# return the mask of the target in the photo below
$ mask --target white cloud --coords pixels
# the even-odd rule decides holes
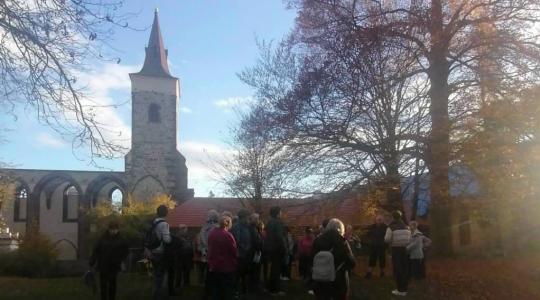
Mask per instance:
[[[214,102],[215,106],[226,111],[230,111],[234,109],[235,108],[241,108],[246,106],[253,102],[253,98],[248,96],[249,97],[231,97],[220,99]]]
[[[41,145],[52,148],[57,148],[57,149],[66,147],[67,145],[64,141],[58,138],[53,136],[48,133],[43,132],[39,134],[38,134],[36,138],[36,141]]]
[[[131,128],[121,116],[118,109],[119,105],[131,105],[129,89],[131,85],[128,74],[138,70],[138,66],[130,65],[121,65],[112,63],[100,64],[94,69],[87,72],[79,74],[79,82],[86,87],[89,96],[83,100],[83,105],[86,112],[94,114],[96,121],[103,126],[102,134],[107,141],[120,145],[127,149],[130,145],[131,132]],[[113,99],[112,92],[115,92],[115,96],[119,94],[126,94],[119,99]]]
[[[182,105],[179,109],[179,110],[181,113],[190,114],[193,112],[189,107],[182,107]]]
[[[179,151],[185,156],[188,169],[189,182],[188,183],[190,187],[195,188],[195,192],[197,196],[207,196],[210,190],[211,190],[217,195],[223,194],[223,188],[217,179],[217,175],[213,167],[215,164],[216,160],[221,160],[232,154],[232,150],[223,145],[193,141],[180,142]]]

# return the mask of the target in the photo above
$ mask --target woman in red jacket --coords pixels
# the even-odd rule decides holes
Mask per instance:
[[[210,289],[211,291],[212,299],[221,299],[228,300],[233,298],[233,289],[235,282],[235,274],[237,267],[238,252],[235,240],[233,236],[229,231],[232,225],[232,221],[230,217],[226,216],[222,216],[219,222],[219,228],[215,228],[209,233],[208,240],[208,262],[209,272],[208,276],[212,278],[208,281],[211,285]]]

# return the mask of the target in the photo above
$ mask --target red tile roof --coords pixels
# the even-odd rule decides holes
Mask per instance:
[[[267,212],[270,206],[281,206],[283,213],[283,218],[286,223],[291,226],[316,226],[321,223],[323,219],[337,217],[347,224],[358,225],[360,222],[359,217],[360,209],[359,200],[353,199],[338,200],[318,199],[308,198],[310,199],[265,199],[263,203],[263,211]],[[249,199],[231,198],[212,198],[200,197],[184,202],[169,213],[168,221],[171,226],[176,226],[183,224],[189,227],[200,227],[206,220],[207,213],[210,209],[214,209],[220,212],[229,211],[234,214],[242,208],[253,210]]]

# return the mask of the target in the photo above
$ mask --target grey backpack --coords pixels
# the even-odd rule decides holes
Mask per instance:
[[[333,248],[328,251],[320,251],[314,256],[312,274],[312,279],[317,282],[331,282],[335,281],[336,276],[336,272],[341,268],[343,264],[341,264],[336,270],[334,262]]]

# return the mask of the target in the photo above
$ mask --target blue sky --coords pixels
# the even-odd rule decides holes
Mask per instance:
[[[149,28],[145,31],[118,30],[110,44],[119,51],[114,55],[122,58],[121,64],[103,63],[91,64],[87,71],[79,76],[87,84],[92,95],[98,103],[113,104],[128,103],[115,108],[104,108],[101,117],[113,126],[115,130],[121,131],[127,145],[130,134],[130,85],[128,73],[140,70],[144,59],[144,48],[148,40],[154,8],[158,7],[161,28],[166,48],[168,48],[171,73],[180,79],[181,91],[179,125],[179,148],[188,161],[190,187],[195,189],[196,196],[207,196],[210,190],[220,194],[221,189],[212,178],[210,168],[212,156],[220,156],[227,151],[225,143],[230,125],[234,123],[235,115],[231,110],[232,105],[249,101],[252,91],[237,78],[236,73],[254,64],[259,54],[255,40],[279,40],[292,29],[295,15],[294,11],[286,9],[282,1],[278,0],[255,1],[251,0],[175,0],[162,1],[154,0],[144,1],[127,1],[123,10],[127,12],[138,12],[137,16],[130,20],[130,25],[137,28]],[[0,145],[0,161],[18,168],[83,170],[96,170],[95,166],[90,165],[84,150],[72,150],[70,140],[65,140],[50,129],[37,123],[35,111],[20,111],[16,120],[8,116],[0,115],[0,124],[9,124],[3,137],[6,141]],[[98,161],[100,166],[119,171],[124,171],[124,159]]]

